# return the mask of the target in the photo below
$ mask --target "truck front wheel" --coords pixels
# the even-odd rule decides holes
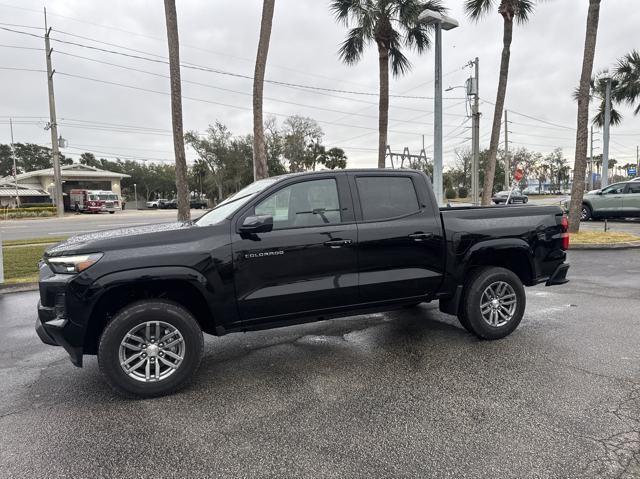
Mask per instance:
[[[473,271],[465,285],[459,316],[460,321],[466,329],[482,339],[492,340],[504,338],[513,332],[519,324],[524,314],[526,303],[526,297],[523,285],[518,276],[508,269],[497,267],[483,267]]]
[[[127,396],[153,397],[171,394],[186,385],[198,368],[203,354],[203,335],[198,323],[188,311],[178,304],[160,300],[145,300],[125,307],[111,320],[101,335],[98,352],[98,360],[100,369],[109,384],[118,392]]]

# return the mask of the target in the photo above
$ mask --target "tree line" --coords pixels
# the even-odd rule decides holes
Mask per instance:
[[[197,156],[195,163],[186,170],[188,195],[204,196],[215,204],[253,181],[253,135],[235,135],[222,123],[217,121],[204,132],[190,131],[185,134],[185,143],[192,147]],[[280,124],[273,118],[267,119],[264,136],[268,161],[268,175],[273,176],[293,172],[311,171],[320,168],[341,169],[347,166],[347,157],[343,149],[336,147],[329,147],[324,144],[324,131],[313,118],[292,115]],[[129,175],[121,181],[122,194],[130,200],[134,199],[134,183],[137,187],[138,196],[145,199],[178,197],[176,182],[177,171],[174,163],[143,162],[130,160],[97,158],[92,152],[83,152],[79,158],[79,163],[89,166]],[[18,143],[14,145],[17,174],[52,167],[52,153],[50,148],[30,143]],[[0,178],[11,176],[13,172],[13,160],[10,145],[0,144]],[[61,165],[73,164],[72,158],[60,155]]]

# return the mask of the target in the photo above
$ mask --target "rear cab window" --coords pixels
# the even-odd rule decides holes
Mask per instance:
[[[391,176],[377,175],[375,176],[356,176],[355,181],[360,201],[363,221],[379,221],[406,216],[420,212],[421,208],[418,196],[412,178],[408,176]]]

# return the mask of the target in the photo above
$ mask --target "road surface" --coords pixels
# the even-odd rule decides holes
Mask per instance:
[[[640,478],[640,256],[636,250],[609,252],[570,251],[570,283],[562,287],[529,287],[527,313],[518,330],[504,341],[482,342],[467,334],[454,319],[439,312],[435,303],[384,314],[364,315],[261,332],[206,338],[204,361],[193,385],[174,396],[144,401],[121,399],[102,380],[94,357],[87,358],[85,369],[73,368],[63,350],[41,344],[33,331],[37,293],[0,294],[0,476],[10,478],[188,477],[413,478]]]
[[[74,234],[128,226],[175,221],[177,216],[176,210],[127,210],[113,214],[70,214],[61,219],[57,218],[27,219],[4,221],[0,221],[0,231],[3,241],[36,238],[70,236]],[[200,210],[192,210],[192,218],[197,218],[204,212]]]

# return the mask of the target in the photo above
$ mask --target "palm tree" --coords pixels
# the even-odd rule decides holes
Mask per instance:
[[[514,21],[520,24],[526,23],[536,4],[536,0],[500,0],[497,11],[503,18],[503,44],[498,85],[489,150],[489,154],[484,177],[483,191],[490,193],[482,195],[482,205],[489,205],[491,201],[491,193],[493,189],[496,166],[496,161],[500,136],[502,114],[504,107],[509,70],[510,54],[510,48],[512,40]],[[465,0],[465,10],[470,18],[477,21],[490,12],[497,0]]]
[[[389,104],[389,62],[394,76],[403,75],[410,70],[411,64],[402,51],[403,46],[421,53],[427,50],[431,43],[430,34],[432,27],[418,21],[418,15],[425,9],[431,9],[442,13],[446,11],[440,0],[332,0],[330,7],[338,22],[342,23],[348,28],[352,25],[339,51],[340,59],[349,65],[356,64],[362,57],[365,47],[371,43],[375,43],[378,51],[379,67],[379,129],[378,168],[384,168],[387,143],[388,112]]]
[[[253,90],[253,156],[254,180],[265,178],[268,176],[268,168],[266,146],[266,142],[264,134],[263,113],[262,109],[263,105],[263,89],[265,72],[271,34],[275,0],[264,0],[263,5],[260,34],[255,66]]]
[[[183,129],[179,49],[179,41],[175,0],[164,0],[169,56],[171,95],[171,103],[173,138],[175,158],[175,162],[178,215],[178,221],[190,221],[190,209],[188,179],[188,171],[185,152]]]
[[[601,0],[589,0],[582,68],[578,94],[577,129],[573,181],[569,214],[569,231],[575,233],[579,231],[583,196],[584,195],[588,140],[588,124],[590,91],[590,82],[593,69]]]
[[[618,61],[618,64],[615,69],[615,74],[618,84],[613,94],[614,99],[619,102],[626,102],[632,106],[637,102],[634,112],[636,115],[640,115],[640,51],[634,50]]]
[[[607,81],[611,80],[610,118],[610,126],[616,126],[621,124],[623,116],[619,111],[615,109],[616,97],[616,93],[619,87],[619,82],[615,75],[611,77],[608,72],[604,71],[591,78],[589,85],[589,102],[595,99],[600,101],[598,111],[592,120],[592,123],[600,128],[604,127],[604,122],[606,103],[605,99],[606,95]],[[575,89],[573,96],[575,100],[579,100],[579,87]]]

